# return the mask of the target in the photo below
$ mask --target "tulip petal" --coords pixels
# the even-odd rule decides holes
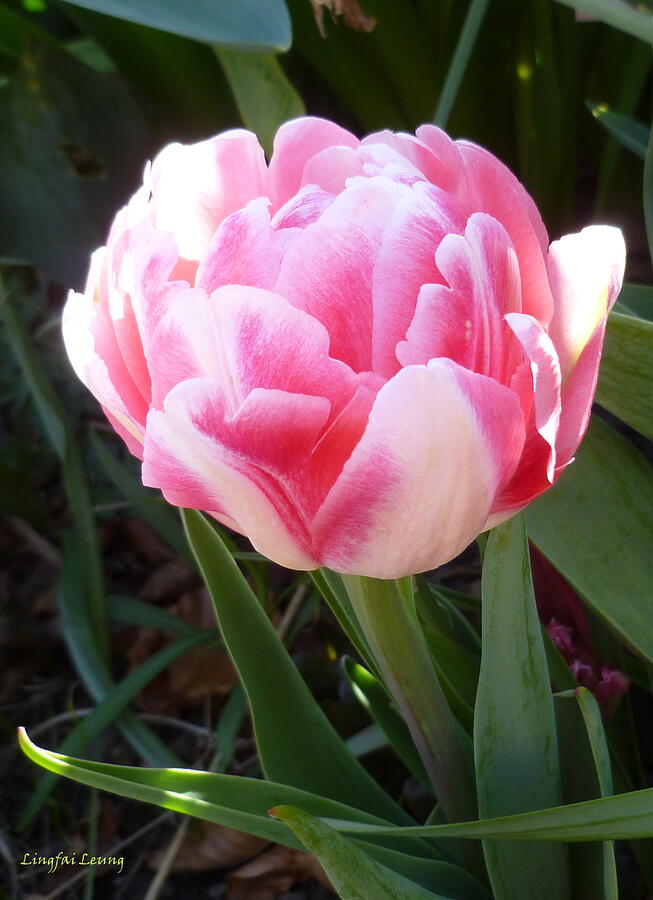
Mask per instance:
[[[481,375],[470,373],[448,360],[437,359],[424,366],[412,366],[402,370],[379,391],[366,430],[312,524],[315,557],[337,571],[392,578],[433,568],[457,555],[479,533],[498,491],[514,472],[524,441],[523,419],[518,398],[512,391]]]
[[[81,294],[71,292],[63,310],[62,327],[64,341],[69,358],[77,375],[99,401],[123,426],[135,440],[142,444],[142,432],[147,412],[147,403],[135,384],[123,360],[106,304],[96,302]]]
[[[180,381],[203,376],[214,378],[225,386],[233,410],[237,409],[248,394],[257,388],[326,397],[333,406],[333,414],[337,415],[355,391],[358,383],[355,375],[344,363],[328,357],[329,337],[323,325],[276,294],[262,289],[230,285],[218,289],[210,297],[196,289],[177,296],[158,326],[150,347],[150,356],[158,361],[153,374],[153,405],[160,408],[168,392]]]
[[[250,202],[244,209],[231,214],[219,226],[197,270],[195,285],[209,293],[221,286],[229,284],[248,285],[264,288],[271,288],[278,275],[283,252],[293,234],[283,231],[272,230],[268,209],[269,201],[264,197]]]
[[[611,308],[620,290],[625,266],[625,245],[621,230],[608,226],[590,226],[575,234],[570,234],[551,244],[548,260],[548,271],[556,309],[548,331],[559,353],[563,380],[568,377],[586,345]]]
[[[310,556],[310,539],[297,507],[293,504],[277,474],[307,456],[329,414],[329,402],[323,398],[292,395],[281,391],[254,391],[234,415],[221,385],[207,377],[181,383],[166,398],[163,410],[151,410],[148,416],[143,462],[143,481],[145,485],[160,488],[171,504],[209,511],[216,518],[248,536],[256,548],[282,565],[299,569],[315,568],[317,564]]]
[[[547,479],[551,483],[556,462],[555,453],[556,439],[560,422],[561,404],[560,394],[561,378],[559,360],[553,344],[539,322],[527,315],[513,313],[506,316],[506,321],[519,342],[530,365],[532,381],[528,391],[528,396],[533,398],[533,412],[534,424],[537,431],[550,447],[549,457],[545,468]]]
[[[424,284],[442,281],[435,262],[435,250],[446,233],[463,230],[464,222],[451,207],[444,192],[420,181],[410,188],[410,194],[400,201],[385,230],[373,273],[373,369],[385,377],[391,377],[399,368],[396,352],[397,343],[404,337],[414,315],[420,288]]]
[[[311,158],[315,156],[323,150],[336,146],[355,148],[359,145],[358,139],[348,131],[327,120],[314,117],[303,117],[284,123],[278,130],[274,140],[273,153],[270,161],[268,181],[269,189],[267,194],[272,201],[275,211],[297,193],[302,186],[311,182],[304,175],[304,168]]]
[[[490,216],[478,212],[469,218],[463,235],[447,234],[438,247],[435,256],[436,266],[448,285],[426,284],[420,292],[414,317],[403,341],[397,345],[397,357],[402,365],[423,364],[432,358],[445,357],[453,360],[470,370],[490,377],[507,385],[517,360],[512,338],[505,322],[505,314],[521,310],[520,273],[513,245],[503,226]]]
[[[372,370],[373,272],[385,229],[398,203],[409,189],[384,178],[374,178],[358,182],[337,197],[317,222],[307,227],[295,240],[284,257],[275,290],[324,324],[330,336],[330,354],[360,372]]]
[[[185,259],[199,260],[222,220],[257,197],[266,195],[267,172],[264,154],[255,135],[245,130],[236,129],[221,134],[211,139],[190,145],[170,144],[162,150],[153,162],[151,172],[152,205],[157,229],[170,231],[173,235],[180,255]]]

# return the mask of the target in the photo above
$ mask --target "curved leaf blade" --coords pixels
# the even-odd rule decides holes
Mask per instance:
[[[203,42],[249,49],[285,51],[290,48],[291,40],[291,23],[284,0],[222,0],[218,3],[208,0],[196,0],[190,5],[184,0],[168,0],[164,3],[154,0],[65,0],[73,5]]]

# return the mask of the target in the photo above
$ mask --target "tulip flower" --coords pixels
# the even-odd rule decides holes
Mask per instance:
[[[154,160],[139,191],[115,219],[105,246],[95,253],[84,294],[71,293],[64,312],[64,335],[71,362],[131,451],[143,460],[143,483],[160,489],[172,504],[205,510],[220,522],[248,536],[259,552],[288,567],[308,570],[324,565],[340,572],[388,579],[434,568],[454,557],[481,532],[506,519],[551,486],[571,461],[586,428],[595,385],[607,314],[620,289],[626,250],[619,230],[595,225],[550,243],[535,204],[515,177],[490,152],[424,124],[414,135],[379,132],[361,140],[329,121],[303,117],[280,127],[268,165],[254,134],[238,129],[191,146],[169,145]]]

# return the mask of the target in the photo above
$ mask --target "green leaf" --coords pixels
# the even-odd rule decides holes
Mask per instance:
[[[273,141],[277,129],[283,122],[304,115],[305,109],[301,98],[286,76],[277,58],[273,55],[249,53],[231,49],[216,49],[217,56],[224,70],[231,88],[244,126],[255,133],[269,157],[272,153]]]
[[[207,0],[196,0],[190,5],[184,0],[100,0],[65,0],[73,5],[207,43],[251,49],[286,51],[291,45],[290,21],[284,0],[221,0],[217,3]]]
[[[286,823],[294,832],[307,850],[317,856],[341,899],[343,900],[388,900],[446,900],[443,895],[433,893],[412,882],[375,861],[352,842],[318,819],[299,809],[287,806],[278,806],[270,811],[272,815]]]
[[[334,821],[330,821],[342,834],[380,835],[388,842],[391,837],[404,838],[413,835],[436,838],[463,838],[489,840],[574,842],[639,839],[653,836],[653,788],[641,790],[543,810],[470,822],[424,826],[398,827],[374,827]]]
[[[122,681],[107,692],[103,701],[70,732],[60,746],[59,752],[63,754],[82,752],[106,727],[112,724],[134,696],[147,684],[176,659],[192,647],[215,640],[216,635],[209,632],[201,632],[180,639],[156,652]],[[49,774],[41,778],[24,808],[18,827],[22,829],[37,815],[56,782],[58,777],[54,774]]]
[[[646,11],[637,9],[622,0],[557,0],[561,3],[574,9],[585,13],[613,27],[644,41],[653,43],[653,17]]]
[[[471,0],[467,14],[452,58],[447,73],[433,118],[434,124],[445,129],[475,45],[476,40],[484,19],[489,0]]]
[[[626,283],[622,288],[614,308],[614,312],[616,312],[645,319],[649,321],[653,321],[653,290],[652,286]]]
[[[415,774],[422,784],[430,793],[431,787],[429,779],[421,759],[406,725],[394,706],[383,684],[365,668],[349,658],[344,658],[343,663],[345,672],[355,696],[368,711],[371,717],[380,725],[388,740],[408,769]]]
[[[555,695],[560,743],[565,801],[574,802],[612,794],[613,790],[609,751],[599,709],[593,696],[586,688],[581,687]],[[591,843],[574,844],[570,854],[574,900],[618,900],[617,881],[613,842]]]
[[[648,438],[653,440],[653,323],[627,315],[612,312],[609,317],[601,363],[599,380],[595,399],[600,405]]]
[[[267,777],[341,801],[351,803],[375,815],[407,823],[411,820],[367,773],[343,743],[326,718],[293,663],[267,616],[216,532],[199,512],[184,509],[182,516],[187,535],[212,597],[224,641],[240,675],[249,699],[260,758]]]
[[[331,817],[373,827],[385,824],[383,820],[348,806],[287,785],[243,777],[181,769],[150,769],[115,765],[73,758],[39,748],[33,744],[21,727],[18,740],[24,753],[38,765],[83,784],[243,831],[287,846],[302,848],[301,843],[286,826],[271,819],[266,811],[279,804],[298,806],[316,816]],[[428,884],[441,884],[447,896],[454,896],[464,900],[488,900],[487,892],[476,880],[459,867],[436,858],[436,851],[433,847],[413,840],[412,846],[425,848],[426,855],[420,857],[380,845],[378,838],[360,839],[356,836],[355,843],[363,845],[368,854],[391,868]]]
[[[653,661],[653,622],[650,599],[650,557],[653,544],[653,470],[646,460],[627,440],[601,421],[594,418],[572,464],[555,486],[527,508],[526,517],[529,535],[536,545],[584,598],[601,619],[634,651],[649,661]]]
[[[290,846],[301,846],[285,826],[270,819],[266,812],[277,803],[298,804],[317,815],[334,816],[354,821],[382,824],[384,820],[336,802],[290,786],[251,778],[175,768],[144,768],[115,765],[73,758],[39,748],[32,743],[23,729],[19,729],[19,742],[24,753],[37,764],[55,773],[93,787],[226,826]]]
[[[127,596],[115,595],[108,595],[107,600],[107,610],[109,617],[118,621],[132,625],[169,631],[184,636],[201,633],[184,619],[152,603]]]
[[[0,243],[5,253],[25,257],[53,279],[65,285],[80,287],[84,282],[90,252],[103,243],[110,222],[118,206],[132,193],[141,178],[143,165],[151,150],[150,136],[141,113],[127,89],[117,80],[88,68],[65,53],[59,53],[42,44],[32,44],[6,88],[0,91],[0,119],[5,123],[0,134],[0,170],[4,173],[0,187]]]
[[[586,101],[588,108],[596,120],[623,146],[630,150],[643,161],[645,156],[649,138],[649,128],[628,116],[611,110],[607,104],[590,101]]]
[[[643,204],[645,224],[650,258],[653,263],[653,127],[650,134],[644,161],[643,184]]]
[[[484,559],[482,583],[482,653],[474,722],[474,737],[479,813],[487,818],[560,804],[562,797],[555,724],[548,671],[532,584],[524,519],[520,514],[493,530],[488,541]],[[497,900],[522,900],[526,896],[539,900],[560,900],[569,896],[568,853],[562,845],[533,844],[526,855],[516,844],[487,842],[484,851],[491,883]]]

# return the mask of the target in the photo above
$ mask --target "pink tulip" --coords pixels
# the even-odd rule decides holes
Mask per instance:
[[[427,570],[453,558],[482,531],[507,518],[549,487],[569,463],[587,427],[607,315],[622,283],[625,251],[619,230],[595,225],[550,244],[535,204],[514,176],[489,152],[425,124],[413,135],[380,132],[361,140],[329,121],[304,117],[280,127],[269,166],[254,135],[238,129],[191,146],[169,145],[155,158],[142,187],[115,219],[106,245],[94,254],[85,294],[70,294],[64,313],[64,337],[72,363],[132,452],[143,460],[143,483],[160,488],[171,503],[203,510],[248,537],[259,551],[283,565],[303,570],[325,565],[339,571],[386,578]]]

